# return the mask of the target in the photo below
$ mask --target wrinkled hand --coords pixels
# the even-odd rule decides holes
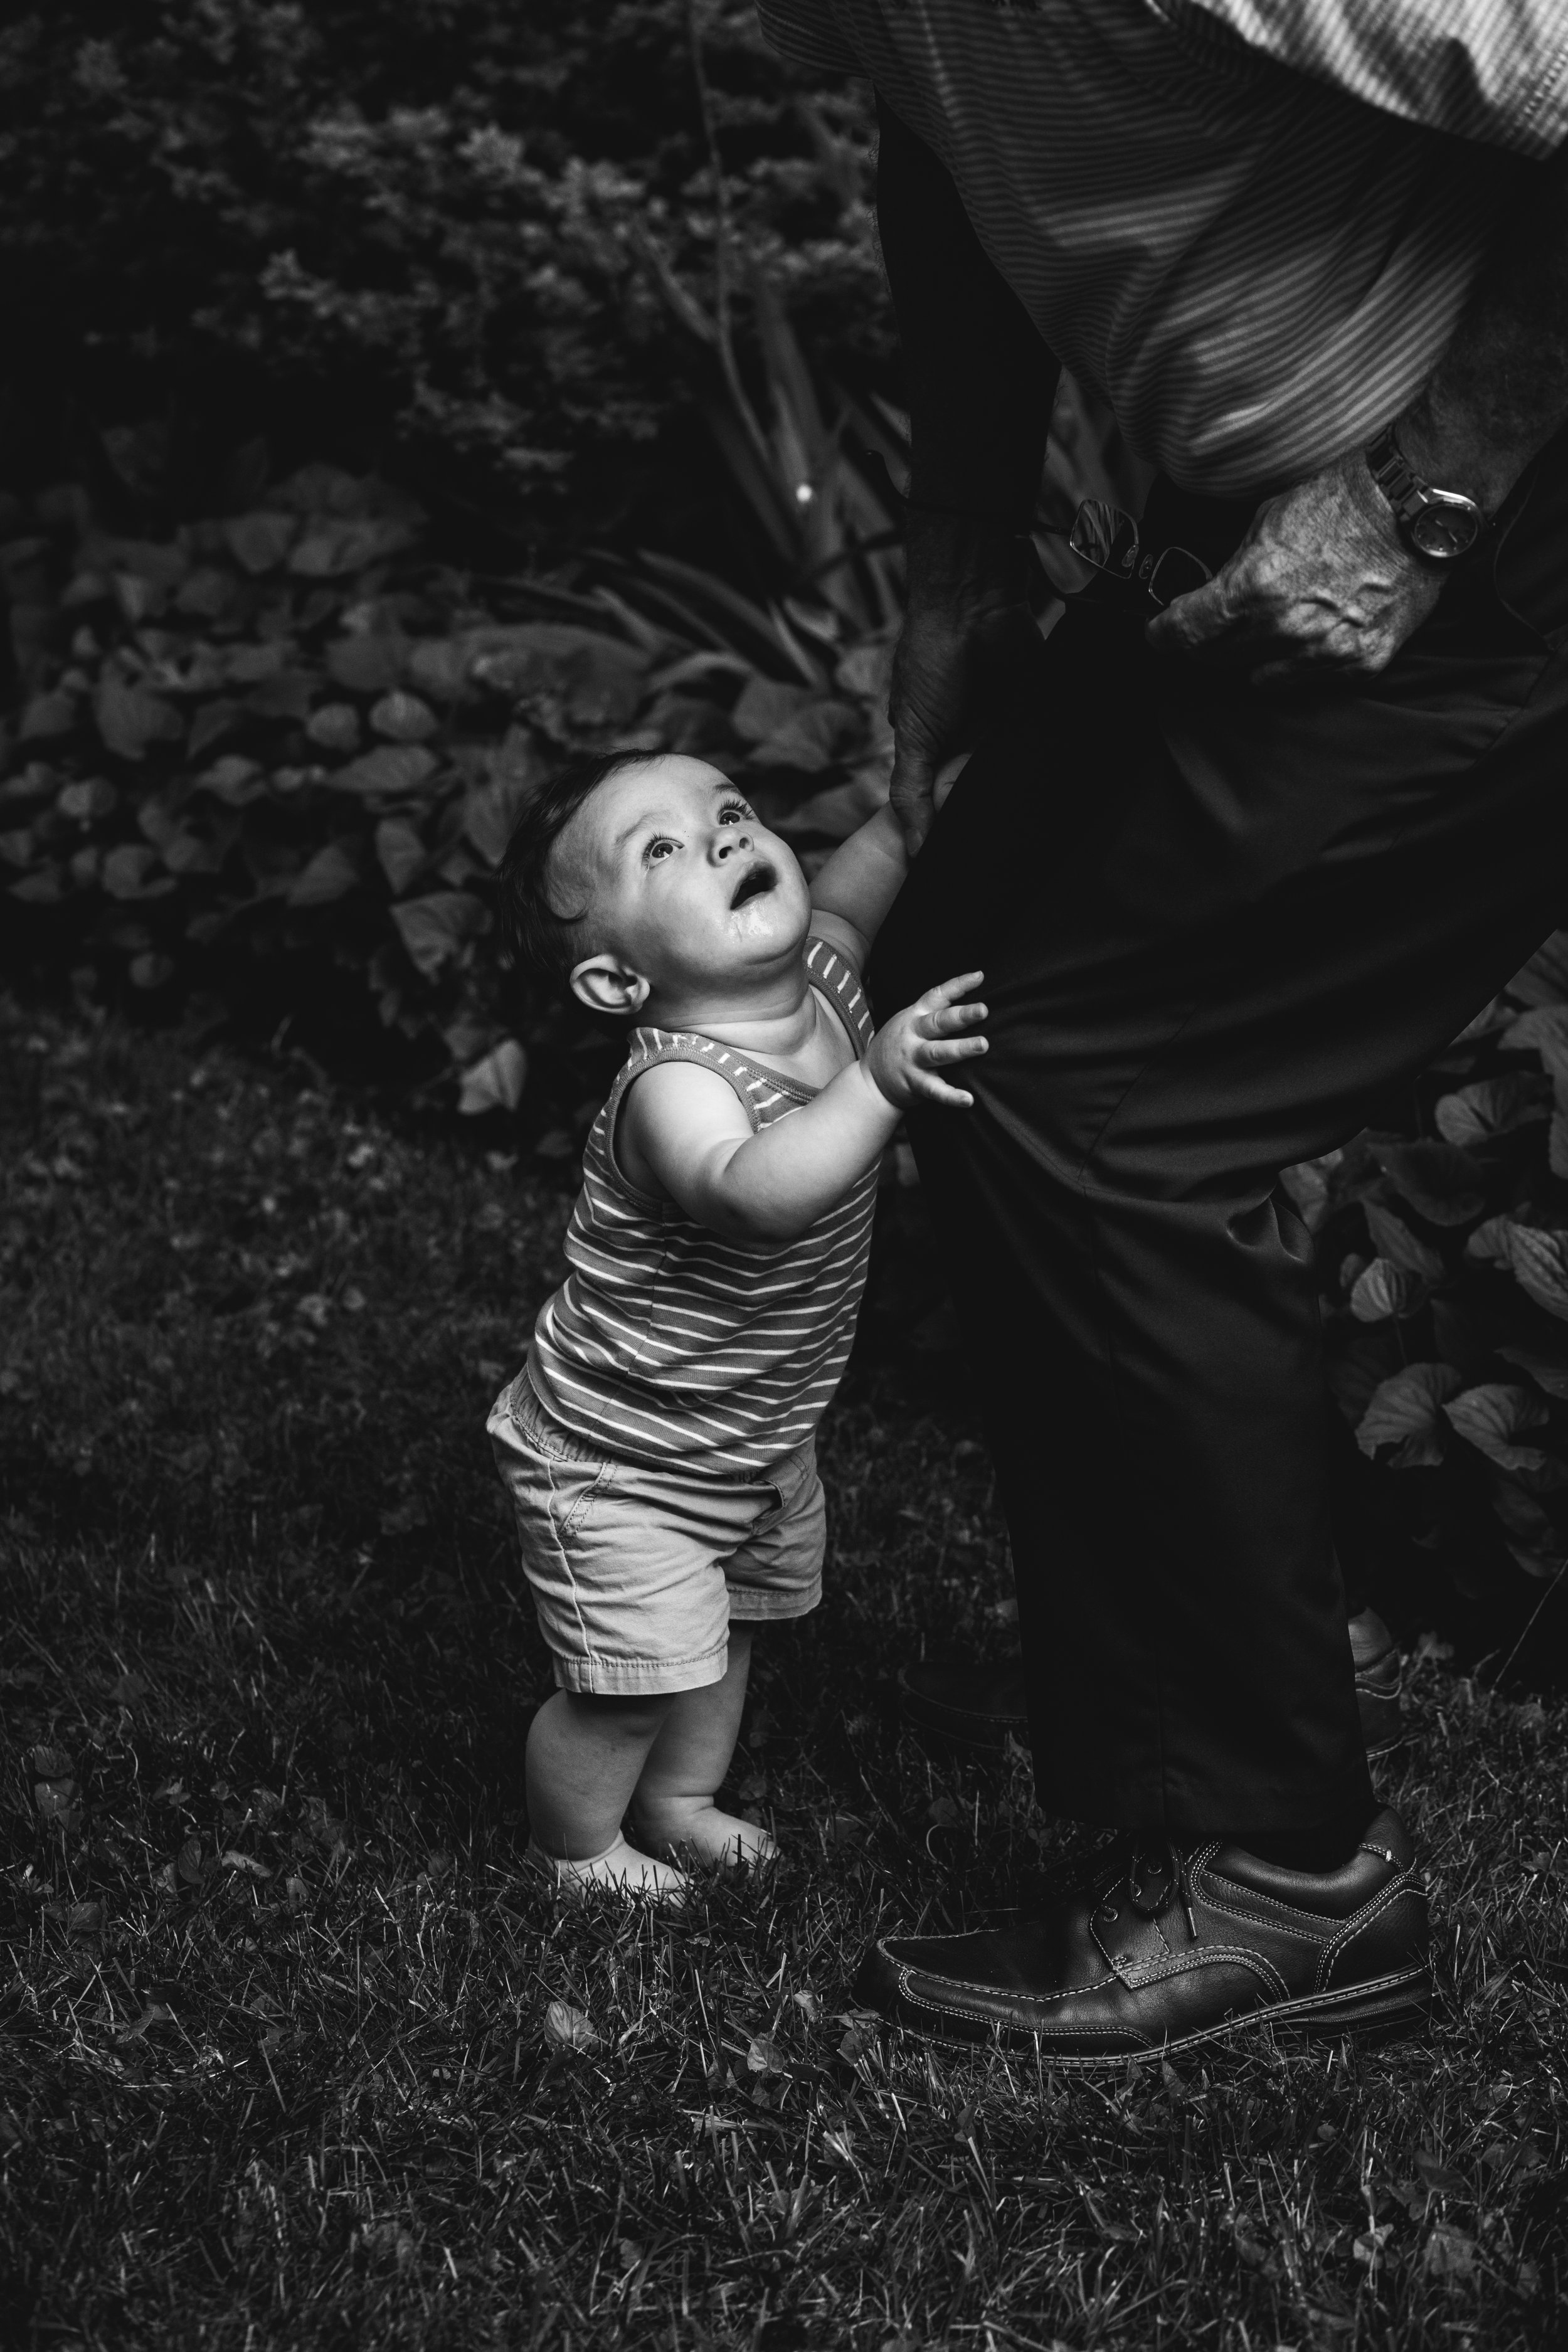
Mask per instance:
[[[1032,653],[1037,655],[1040,642],[1023,592],[1025,576],[1017,539],[979,520],[916,512],[907,520],[909,588],[905,620],[895,654],[889,701],[896,744],[889,795],[911,857],[917,853],[933,819],[936,777],[954,753],[972,748],[984,718]]]
[[[988,1015],[984,1003],[957,1003],[983,982],[983,972],[972,971],[928,990],[915,1003],[894,1015],[875,1033],[865,1066],[886,1100],[903,1109],[915,1098],[966,1108],[973,1106],[973,1096],[947,1083],[938,1073],[950,1064],[986,1053],[988,1041],[973,1033]]]
[[[1149,625],[1146,636],[1155,647],[1247,671],[1255,686],[1299,685],[1369,676],[1382,670],[1438,602],[1444,575],[1407,550],[1359,451],[1262,505],[1241,546],[1209,583],[1176,600]]]

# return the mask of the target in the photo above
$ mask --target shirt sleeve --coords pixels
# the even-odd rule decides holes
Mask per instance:
[[[758,0],[758,20],[765,40],[788,62],[810,70],[856,74],[865,71],[847,35],[837,22],[831,0]]]
[[[1548,158],[1568,140],[1568,9],[1562,0],[1146,0],[1158,14],[1178,25],[1196,14],[1213,20],[1276,62],[1332,85],[1376,108],[1427,127],[1537,159]]]

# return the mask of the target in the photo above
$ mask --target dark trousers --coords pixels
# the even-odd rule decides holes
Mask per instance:
[[[1189,1835],[1311,1826],[1369,1797],[1331,1517],[1331,1448],[1311,1246],[1277,1178],[1281,1168],[1343,1143],[1475,1013],[1556,924],[1568,893],[1568,446],[1551,447],[1434,615],[1384,675],[1352,688],[1265,694],[1196,665],[1155,656],[1120,613],[1075,606],[1043,646],[1034,674],[983,740],[937,822],[879,943],[871,981],[884,1010],[969,967],[984,968],[991,1043],[970,1113],[922,1110],[910,1123],[995,1454],[1015,1559],[1038,1797],[1061,1816]],[[1237,519],[1155,488],[1148,538],[1234,543]]]

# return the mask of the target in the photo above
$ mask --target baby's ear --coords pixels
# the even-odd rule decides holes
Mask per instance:
[[[584,960],[571,971],[570,985],[574,995],[593,1012],[612,1017],[631,1018],[639,1013],[651,992],[651,982],[612,954],[604,951]]]

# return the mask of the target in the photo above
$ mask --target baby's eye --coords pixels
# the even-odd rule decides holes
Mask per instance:
[[[650,842],[646,854],[650,862],[659,862],[674,852],[677,845],[672,838],[660,836]]]
[[[719,818],[721,824],[750,821],[751,813],[747,805],[739,800],[724,803],[721,808]]]

